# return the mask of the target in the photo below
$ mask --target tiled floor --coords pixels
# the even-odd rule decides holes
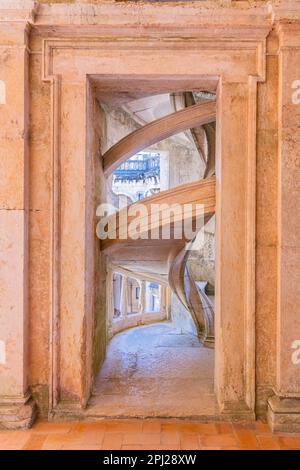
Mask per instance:
[[[0,449],[52,450],[83,449],[81,450],[98,449],[111,450],[124,449],[133,450],[137,449],[156,450],[233,449],[300,449],[300,434],[272,434],[267,425],[260,422],[243,424],[234,424],[222,422],[199,423],[190,421],[158,420],[106,420],[94,422],[37,422],[31,430],[21,431],[0,431]]]

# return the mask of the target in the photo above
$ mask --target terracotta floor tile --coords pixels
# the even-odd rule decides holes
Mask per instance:
[[[190,434],[198,434],[202,432],[203,426],[202,428],[203,424],[201,423],[197,423],[193,422],[189,423],[182,422],[179,426],[179,431],[182,432]],[[215,428],[214,431],[215,433]]]
[[[162,423],[162,431],[185,432],[189,433],[208,434],[216,434],[216,427],[215,423],[202,423],[190,422],[190,423],[182,421],[181,422],[175,421],[176,422]]]
[[[161,422],[157,420],[153,421],[144,421],[142,425],[142,431],[146,433],[160,433],[161,431]]]
[[[106,428],[107,432],[114,433],[112,432],[121,433],[135,433],[142,432],[142,426],[143,422],[140,420],[136,421],[136,420],[129,421],[131,420],[126,421],[122,420],[116,420],[114,421],[108,421],[106,424]]]
[[[43,434],[32,434],[24,445],[23,448],[23,450],[41,450],[46,439],[47,439],[47,435]]]
[[[268,424],[261,421],[257,421],[255,422],[255,426],[256,432],[257,432],[261,434],[263,433],[270,434],[272,433],[270,428]]]
[[[65,447],[71,445],[80,446],[89,445],[89,442],[81,442],[82,438],[83,434],[82,434],[77,431],[72,431],[68,433],[58,433],[56,434],[52,433],[48,434],[42,448],[44,450],[59,450]]]
[[[218,433],[223,434],[232,434],[233,432],[233,427],[231,423],[227,422],[217,422],[215,425]]]
[[[232,434],[222,434],[218,435],[214,435],[200,436],[200,441],[201,447],[208,448],[208,447],[213,448],[220,448],[220,449],[234,446],[233,447],[237,446],[237,441],[234,435]]]
[[[224,448],[224,450],[241,450],[240,447],[236,446],[231,446]]]
[[[258,441],[260,449],[269,450],[280,450],[280,445],[279,441],[277,437],[272,435],[268,435],[262,434],[264,435],[257,435],[256,437]]]
[[[142,450],[175,450],[179,450],[179,447],[175,445],[168,445],[158,444],[156,445],[152,445],[142,446]]]
[[[142,446],[140,445],[122,445],[121,449],[124,450],[141,450],[142,448]]]
[[[32,430],[34,433],[38,433],[39,434],[44,433],[48,434],[53,433],[57,434],[58,433],[68,433],[71,429],[74,423],[70,422],[38,422],[33,425]]]
[[[102,445],[104,438],[105,434],[104,430],[100,429],[100,430],[91,428],[93,429],[87,429],[83,432],[79,434],[79,439],[80,443],[94,445]]]
[[[177,449],[180,449],[180,435],[178,431],[174,431],[168,430],[164,431],[164,429],[161,434],[161,444],[163,445],[167,445],[176,446]]]
[[[282,449],[299,450],[300,448],[300,437],[292,436],[286,437],[288,436],[284,437],[278,437],[279,442]]]
[[[25,444],[26,444],[29,439],[32,433],[28,430],[18,430],[16,431],[3,431],[5,432],[0,431],[0,450],[4,449],[17,450],[21,450]]]
[[[97,431],[95,432],[101,431],[105,432],[106,430],[106,425],[105,421],[97,421],[93,422],[76,422],[72,425],[71,430],[72,431],[78,432],[93,431]]]
[[[123,443],[124,434],[120,433],[112,432],[109,432],[105,433],[104,438],[102,444],[102,448],[105,450],[120,450]]]
[[[234,427],[234,431],[237,438],[237,440],[238,444],[241,449],[249,449],[254,450],[259,448],[257,440],[255,435],[253,429],[248,426],[243,424],[244,425],[237,424],[235,423],[233,427]]]
[[[121,450],[133,450],[137,449],[152,450],[194,450],[199,448],[203,450],[213,450],[226,449],[230,450],[259,449],[273,450],[280,449],[300,449],[300,434],[280,433],[272,434],[266,424],[261,422],[238,423],[224,422],[218,422],[198,423],[194,421],[176,420],[132,420],[110,420],[75,422],[38,422],[31,430],[9,431],[0,431],[0,449],[57,450]]]
[[[211,446],[213,447],[209,446],[201,446],[201,450],[205,451],[206,450],[210,451],[211,450],[222,450],[222,448],[221,447]]]
[[[123,444],[124,445],[133,445],[135,444],[147,446],[148,445],[155,445],[160,444],[160,436],[162,436],[158,433],[138,433],[136,434],[130,433],[124,435]]]
[[[195,423],[197,430],[198,433],[202,435],[211,435],[216,434],[217,430],[216,425],[216,423]]]
[[[162,422],[161,426],[161,430],[164,431],[176,432],[180,432],[180,427],[182,424],[181,422],[175,421],[171,421],[169,422]]]
[[[13,431],[0,430],[0,443],[3,442],[5,442],[8,438],[13,432]]]
[[[180,448],[183,450],[196,450],[201,448],[199,438],[200,437],[196,434],[190,434],[182,433],[180,436]]]
[[[68,444],[64,444],[61,449],[62,450],[101,450],[102,448],[102,446],[98,445],[80,444],[74,444],[70,443]]]
[[[61,450],[63,446],[69,443],[76,443],[77,441],[73,439],[66,439],[64,435],[65,434],[56,434],[52,433],[48,435],[47,436],[42,446],[42,450]]]

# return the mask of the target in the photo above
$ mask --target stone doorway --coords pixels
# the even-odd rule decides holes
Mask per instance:
[[[182,90],[151,93],[143,86],[135,91],[111,94],[101,90],[101,82],[98,87],[96,108],[101,158],[104,166],[104,177],[102,181],[102,202],[96,211],[100,218],[97,227],[101,254],[107,270],[106,287],[107,353],[97,378],[92,399],[89,403],[87,412],[95,415],[136,416],[200,416],[211,415],[216,409],[216,401],[213,393],[214,351],[205,352],[204,348],[214,348],[214,283],[215,141],[216,95],[213,90],[186,91]],[[195,386],[190,388],[192,406],[184,405],[184,386],[178,388],[181,374]],[[132,240],[128,231],[132,223],[130,213],[140,213],[138,239]],[[145,394],[149,380],[155,384],[151,398]],[[156,213],[153,218],[153,207],[157,207],[159,214],[158,230],[154,232]],[[176,227],[166,227],[167,218],[177,217]],[[187,225],[191,220],[196,228],[188,236]],[[153,326],[135,328],[133,334],[122,330],[148,324]],[[195,212],[201,203],[205,211],[197,216]],[[184,355],[190,363],[190,372],[184,366]],[[183,357],[176,366],[176,351]],[[169,368],[165,385],[162,375]],[[159,364],[166,353],[167,364]],[[153,372],[153,361],[156,361],[156,378]],[[167,407],[169,394],[173,407]],[[128,214],[122,222],[122,213],[126,210]],[[128,366],[132,359],[137,369]],[[115,221],[115,213],[120,210],[119,219]],[[148,331],[149,341],[142,345]],[[171,344],[162,346],[163,338]],[[112,214],[107,220],[106,213],[108,209]],[[172,239],[176,229],[179,238]],[[185,211],[187,207],[191,215],[187,217]],[[107,239],[107,232],[113,239]],[[145,209],[147,216],[141,215]],[[167,406],[163,412],[163,402]],[[102,226],[103,214],[105,222]]]
[[[215,389],[220,412],[243,417],[254,417],[254,286],[255,186],[255,126],[252,119],[256,103],[256,82],[261,70],[261,61],[257,60],[260,41],[248,43],[230,40],[230,50],[208,44],[206,40],[198,38],[192,46],[184,41],[180,47],[171,41],[163,44],[159,50],[151,44],[129,43],[123,38],[119,44],[106,42],[104,51],[102,42],[83,40],[76,43],[48,38],[44,44],[44,79],[52,82],[53,98],[53,158],[54,172],[53,193],[52,286],[53,298],[60,300],[52,304],[51,321],[52,340],[50,349],[51,379],[50,408],[55,417],[68,412],[68,403],[79,403],[84,410],[90,397],[94,378],[104,357],[106,342],[105,315],[94,317],[98,307],[106,309],[105,292],[106,266],[101,261],[94,230],[96,223],[95,211],[98,204],[96,188],[102,185],[105,170],[99,159],[99,138],[103,129],[96,105],[99,94],[120,95],[139,89],[155,94],[171,90],[210,90],[217,93],[216,198],[216,253],[216,326]],[[245,157],[240,159],[240,148],[245,148]],[[244,329],[237,329],[232,326],[242,322]],[[156,71],[153,75],[152,58],[156,61]],[[68,190],[75,184],[77,189],[75,194]],[[70,288],[70,278],[77,293]],[[124,59],[120,62],[120,49]],[[237,50],[240,58],[236,63]]]

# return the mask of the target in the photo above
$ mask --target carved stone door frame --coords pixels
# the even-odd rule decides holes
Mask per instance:
[[[217,101],[216,218],[216,327],[215,390],[221,412],[234,416],[254,417],[255,387],[255,270],[256,124],[257,82],[265,79],[265,40],[271,26],[264,13],[258,12],[256,22],[245,13],[243,25],[233,17],[227,30],[208,25],[190,29],[188,18],[180,26],[180,37],[176,25],[164,28],[158,18],[142,32],[120,15],[114,27],[79,25],[76,32],[72,26],[58,28],[54,37],[50,36],[47,27],[38,26],[38,34],[43,36],[43,80],[50,82],[52,93],[52,249],[51,254],[52,272],[50,321],[51,325],[50,357],[51,367],[51,390],[50,407],[55,412],[61,393],[85,407],[90,395],[92,382],[91,344],[93,339],[93,310],[90,299],[93,295],[93,274],[89,266],[91,255],[88,245],[95,227],[86,227],[92,220],[88,185],[91,170],[87,127],[92,81],[110,80],[114,87],[123,80],[134,83],[136,79],[144,79],[147,86],[158,91],[162,82],[189,84],[191,89],[201,82],[217,83]],[[62,401],[60,408],[68,407]],[[95,19],[101,23],[101,16]]]

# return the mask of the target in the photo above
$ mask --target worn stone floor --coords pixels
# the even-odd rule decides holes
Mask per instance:
[[[94,393],[87,411],[87,416],[124,417],[172,417],[209,418],[216,414],[217,410],[213,389],[214,359],[214,351],[203,347],[195,336],[181,333],[172,322],[165,322],[131,329],[114,336],[108,347],[106,359],[97,378]]]
[[[24,431],[0,431],[0,450],[73,450],[133,450],[137,449],[156,450],[191,450],[198,449],[202,450],[215,449],[219,450],[268,449],[300,449],[300,434],[272,434],[266,424],[260,422],[252,423],[234,424],[227,422],[217,422],[199,423],[182,420],[135,420],[106,420],[94,422],[37,422],[32,429]]]

